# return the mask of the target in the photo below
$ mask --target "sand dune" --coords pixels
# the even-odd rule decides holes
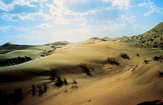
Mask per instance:
[[[162,35],[162,23],[161,23],[149,31],[143,34],[138,36],[117,38],[117,39],[104,38],[100,38],[94,37],[82,42],[76,43],[62,42],[58,42],[35,46],[16,45],[9,43],[4,44],[0,48],[0,61],[6,60],[5,61],[11,63],[11,59],[14,58],[27,56],[33,59],[19,63],[13,62],[14,64],[0,66],[0,101],[1,105],[12,105],[13,103],[23,105],[95,105],[135,105],[139,104],[145,105],[159,103],[160,105],[163,98],[163,83],[162,79],[163,75],[163,67],[162,63],[163,59],[163,51],[159,48],[148,47],[149,46],[145,44],[145,41],[143,45],[139,40],[147,40],[154,37],[152,36],[159,35],[159,39]],[[152,39],[157,42],[160,43],[157,39]],[[65,80],[69,83],[68,84],[64,82],[62,81]],[[153,32],[154,29],[158,31],[159,32]],[[12,98],[16,96],[17,98]],[[54,81],[51,79],[54,78]]]

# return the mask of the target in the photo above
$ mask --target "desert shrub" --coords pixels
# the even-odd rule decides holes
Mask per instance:
[[[23,101],[24,98],[23,97],[22,88],[16,88],[14,89],[13,98],[13,104],[17,104]]]
[[[64,83],[62,80],[60,76],[58,76],[56,81],[54,85],[55,86],[59,88],[62,87],[62,86]]]
[[[87,66],[86,64],[82,64],[78,65],[80,66],[83,71],[84,69],[84,71],[88,76],[92,76],[91,72]]]
[[[144,63],[147,64],[149,63],[149,60],[144,60]]]
[[[32,60],[30,57],[26,56],[24,58],[26,62]]]
[[[107,62],[108,63],[112,65],[116,65],[119,66],[120,64],[114,59],[116,58],[112,58],[108,57]]]
[[[77,81],[74,79],[73,78],[72,84],[77,84]]]
[[[36,89],[34,85],[31,85],[32,89],[31,88],[32,94],[32,96],[35,96],[36,94]]]
[[[74,89],[78,89],[78,86],[73,86],[70,88]]]
[[[48,84],[43,84],[43,92],[46,93],[48,88],[47,85]]]
[[[161,46],[161,50],[163,50],[163,46]]]
[[[121,53],[120,56],[125,59],[130,59],[128,55],[125,53]]]
[[[140,43],[145,43],[146,41],[145,40]]]
[[[67,86],[68,84],[67,79],[65,77],[63,80],[64,85]]]
[[[150,40],[151,41],[153,41],[152,37]]]
[[[49,79],[52,81],[54,81],[58,75],[58,69],[56,68],[51,68],[50,71]]]
[[[140,57],[140,56],[137,52],[136,56]]]
[[[163,72],[161,71],[157,71],[158,75],[156,75],[160,78],[162,78],[163,76]]]
[[[158,61],[162,62],[163,57],[161,56],[154,56],[153,59],[154,61]]]
[[[39,97],[43,96],[44,92],[42,88],[43,87],[39,85],[37,86],[38,88],[38,97]]]
[[[152,47],[157,48],[158,48],[158,45],[155,45]]]

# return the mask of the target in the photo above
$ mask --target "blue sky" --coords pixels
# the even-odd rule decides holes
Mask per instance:
[[[80,42],[85,40],[91,37],[108,37],[112,38],[116,37],[127,36],[138,35],[147,31],[159,23],[163,21],[163,0],[0,0],[0,45],[5,44],[3,43],[9,42],[17,44],[29,44],[33,45],[38,44],[44,44],[46,43],[65,40],[71,42]]]

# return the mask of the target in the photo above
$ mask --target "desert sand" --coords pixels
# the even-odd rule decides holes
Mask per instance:
[[[129,37],[113,38],[115,39],[107,38],[100,38],[94,37],[82,42],[75,43],[71,43],[64,41],[35,46],[25,45],[20,45],[9,43],[0,46],[0,105],[12,105],[16,104],[21,105],[136,105],[143,102],[148,102],[151,104],[141,104],[144,105],[157,105],[151,102],[161,105],[163,97],[163,61],[163,39],[162,41],[163,33],[163,22],[162,22],[150,30],[140,35]],[[54,79],[52,79],[53,70],[55,72]],[[62,81],[61,85],[56,82],[60,80]],[[64,77],[67,83],[63,82]]]

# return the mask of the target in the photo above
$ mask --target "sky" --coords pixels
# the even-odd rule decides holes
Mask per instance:
[[[98,38],[107,37],[112,38],[124,36],[130,36],[142,34],[161,22],[163,22],[163,0],[0,0],[0,45],[5,44],[3,43],[10,42],[16,44],[20,44],[37,45],[49,43],[58,41],[81,42],[89,38],[94,37],[100,37]]]

